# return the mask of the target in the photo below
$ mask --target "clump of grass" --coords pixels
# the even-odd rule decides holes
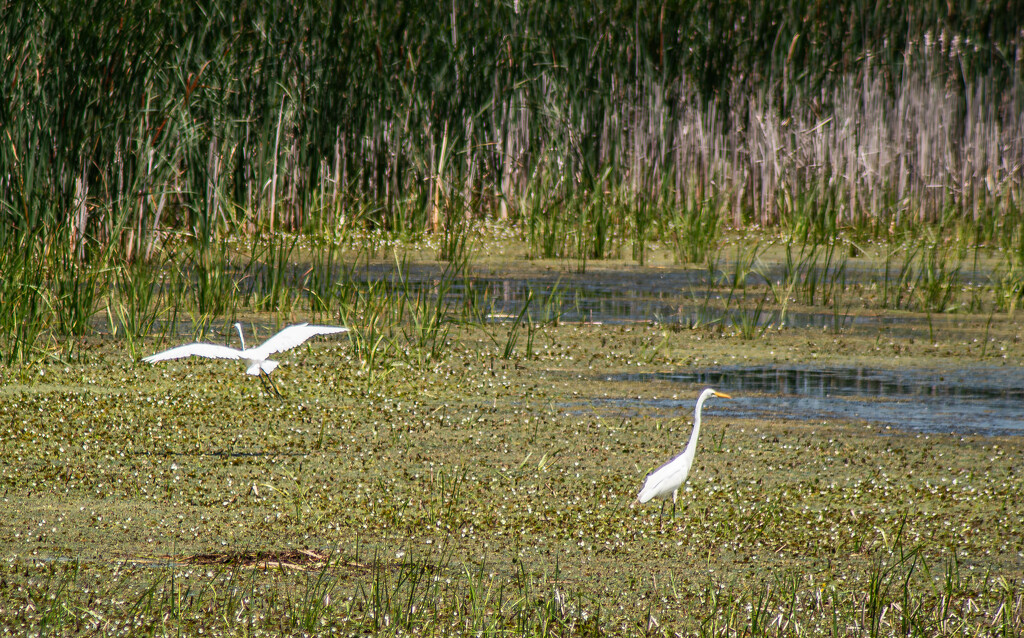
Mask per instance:
[[[810,306],[819,305],[827,307],[838,305],[845,290],[847,261],[841,248],[842,243],[840,239],[830,240],[823,244],[812,242],[808,236],[804,234],[798,254],[794,256],[792,239],[786,242],[785,257],[780,280],[772,285],[776,300],[784,302],[794,291],[799,302]]]
[[[316,315],[330,313],[335,308],[337,291],[342,265],[339,261],[338,248],[337,244],[328,238],[313,242],[311,257],[311,262],[303,276],[301,287],[308,297],[310,311]]]
[[[395,344],[393,331],[395,326],[390,316],[392,301],[387,293],[386,284],[383,280],[368,282],[363,286],[348,278],[341,286],[339,297],[339,313],[343,324],[348,327],[354,355],[362,367],[366,376],[367,388],[372,387],[384,380],[391,371],[394,363],[391,357],[395,348]]]
[[[233,275],[227,245],[221,241],[217,246],[201,247],[196,245],[189,256],[191,278],[194,282],[192,286],[192,302],[196,312],[202,316],[216,316],[226,314],[235,307],[238,301],[237,294],[237,281]]]
[[[37,344],[48,323],[49,313],[46,298],[46,278],[43,260],[34,243],[22,243],[8,236],[1,246],[0,254],[0,304],[6,310],[0,314],[0,360],[9,365],[28,362],[38,356]]]
[[[915,309],[926,312],[946,312],[956,303],[961,286],[961,271],[966,254],[964,247],[927,234],[887,251],[884,262],[884,271],[875,284],[881,291],[880,305],[884,308]]]
[[[91,320],[97,309],[98,300],[105,289],[108,271],[99,257],[85,260],[80,260],[68,251],[61,251],[61,255],[56,260],[56,269],[53,273],[52,298],[53,313],[57,322],[57,328],[60,334],[74,336],[85,335],[91,328]]]
[[[921,253],[918,278],[915,287],[918,299],[918,307],[927,312],[943,313],[951,307],[960,288],[960,272],[966,253],[961,247],[933,240],[927,244]]]
[[[674,256],[677,263],[691,263],[702,264],[715,249],[719,238],[719,231],[722,224],[722,212],[714,197],[699,201],[689,197],[679,207],[663,204],[669,208],[660,218],[669,220],[669,228],[665,234],[671,238]]]
[[[294,282],[294,262],[292,258],[299,236],[288,237],[282,234],[269,241],[251,262],[253,282],[254,307],[258,310],[273,310],[287,316],[294,302],[293,293],[301,287]]]
[[[122,265],[116,269],[116,285],[109,297],[107,311],[111,334],[117,336],[119,329],[133,359],[138,357],[137,344],[139,339],[150,334],[158,318],[162,302],[160,292],[159,271],[152,262],[140,260]]]
[[[408,312],[408,329],[404,330],[406,338],[421,365],[429,361],[437,361],[447,349],[447,340],[452,321],[451,312],[453,287],[463,275],[467,267],[467,262],[457,260],[448,262],[438,277],[429,286],[423,283],[413,284],[409,278],[409,270],[407,264],[401,260],[396,263],[394,286],[397,290],[398,302],[398,321],[402,322]]]
[[[514,319],[511,326],[509,327],[508,334],[502,349],[502,358],[507,360],[511,358],[516,348],[520,334],[521,329],[525,324],[528,336],[525,351],[528,358],[531,354],[534,330],[533,322],[529,319],[530,307],[532,301],[534,297],[532,290],[528,290],[521,309]]]
[[[749,340],[763,336],[765,332],[772,324],[773,315],[767,312],[765,307],[768,299],[768,293],[766,292],[757,299],[752,307],[747,305],[746,293],[737,308],[729,312],[729,319],[733,326],[737,328],[741,337],[745,340]]]

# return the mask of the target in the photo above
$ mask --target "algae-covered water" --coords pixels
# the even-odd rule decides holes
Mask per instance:
[[[1024,439],[1000,428],[981,433],[954,428],[902,428],[900,423],[793,403],[793,387],[743,386],[729,371],[868,370],[934,380],[967,370],[990,385],[1019,372],[1024,352],[1014,320],[961,317],[956,331],[887,332],[884,326],[833,332],[814,327],[770,328],[752,338],[726,326],[549,321],[527,328],[512,322],[452,324],[439,357],[395,349],[374,363],[359,354],[358,335],[322,338],[282,355],[274,376],[285,398],[270,396],[234,362],[187,360],[144,365],[127,354],[119,341],[100,335],[85,339],[74,362],[53,360],[0,371],[1,619],[8,632],[288,634],[343,633],[800,635],[1011,634],[1021,631],[1024,590]],[[697,458],[674,512],[634,501],[645,474],[680,451],[690,434],[692,402],[709,381],[736,398],[708,402]],[[173,345],[151,337],[140,346],[145,354]],[[208,340],[233,344],[230,330],[212,330]],[[958,396],[923,393],[922,404]],[[509,357],[505,347],[515,329],[522,331]],[[266,338],[273,320],[253,322]]]

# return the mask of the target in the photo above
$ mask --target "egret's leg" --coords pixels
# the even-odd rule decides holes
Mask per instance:
[[[666,503],[666,499],[661,499],[661,506],[659,516],[659,522],[662,522],[663,520],[664,511]]]
[[[258,377],[261,383],[261,385],[265,393],[270,394],[270,388],[269,388],[265,379],[262,373],[261,372],[258,376]]]
[[[674,490],[673,494],[672,521],[674,522],[676,514],[676,507],[678,492],[678,490]]]
[[[279,391],[276,385],[273,381],[269,374],[264,373],[264,375],[277,396],[278,398],[283,398],[283,394]]]

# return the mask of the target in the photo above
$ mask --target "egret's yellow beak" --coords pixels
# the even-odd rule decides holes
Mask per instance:
[[[723,393],[715,391],[714,390],[714,395],[721,398],[725,398],[729,399],[734,398],[727,394]]]

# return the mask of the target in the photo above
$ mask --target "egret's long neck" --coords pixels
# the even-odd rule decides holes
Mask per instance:
[[[243,351],[246,350],[243,332],[240,324],[236,323],[235,326],[239,334],[241,344],[241,348]]]
[[[687,451],[695,449],[697,444],[701,422],[701,414],[703,404],[707,397],[705,396],[701,396],[696,404],[694,412],[694,423],[692,432],[686,448]]]

